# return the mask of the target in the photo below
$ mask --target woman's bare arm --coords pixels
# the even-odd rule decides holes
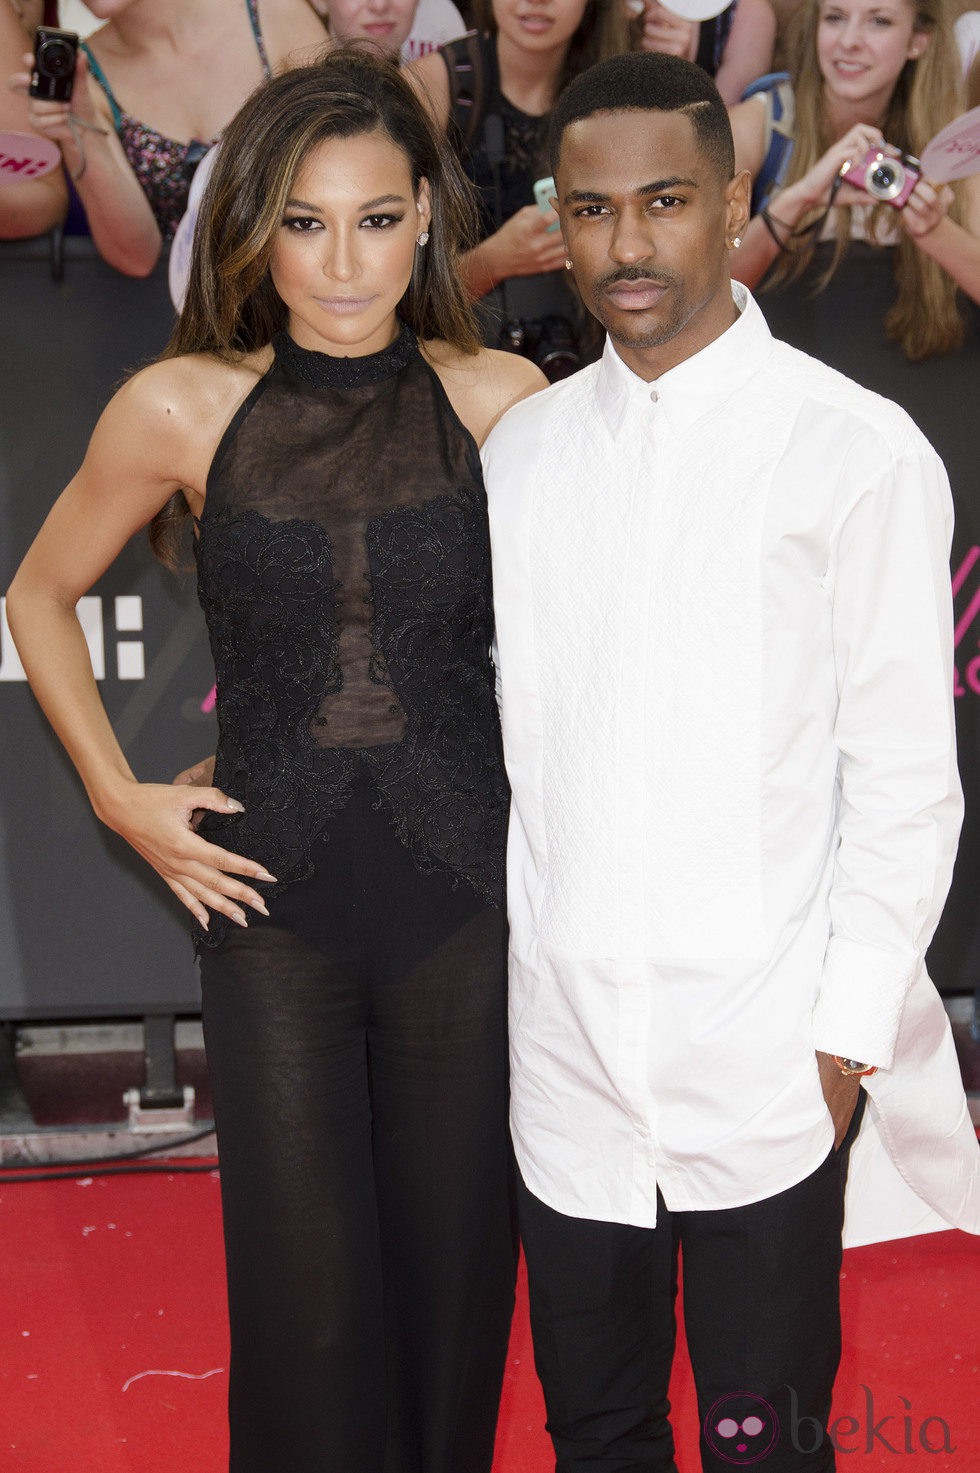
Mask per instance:
[[[732,107],[738,102],[747,86],[770,70],[776,33],[776,17],[770,0],[738,0],[724,54],[715,79],[718,89],[727,106]]]
[[[503,413],[515,403],[547,386],[547,380],[539,368],[522,355],[485,348],[475,355],[462,353],[443,342],[428,342],[423,345],[423,352],[441,380],[454,410],[480,447]]]
[[[69,104],[28,98],[27,105],[32,129],[56,142],[86,210],[92,237],[101,256],[121,273],[138,277],[146,276],[153,270],[162,249],[162,238],[147,198],[123,150],[102,93],[89,74],[86,55],[79,50],[73,98]],[[30,74],[31,56],[22,56],[23,70],[10,78],[10,85],[26,95]]]
[[[276,72],[311,61],[329,45],[329,36],[325,25],[307,0],[263,0],[261,11],[264,37],[272,71]]]
[[[959,184],[965,199],[964,219],[962,224],[951,219],[948,213],[953,197],[950,186],[935,186],[924,180],[919,182],[900,215],[901,224],[920,249],[938,263],[974,302],[980,303],[980,176],[973,175]]]
[[[429,111],[439,130],[444,133],[448,127],[450,112],[450,95],[449,76],[445,60],[438,51],[433,51],[403,67],[403,74],[412,85]]]
[[[245,925],[242,903],[266,909],[259,894],[233,875],[269,879],[260,865],[208,843],[192,831],[193,810],[233,811],[241,806],[218,790],[138,783],[108,721],[74,607],[114,560],[131,536],[145,526],[174,492],[186,487],[199,509],[211,454],[225,424],[247,391],[244,375],[189,358],[152,366],[129,381],[110,403],[97,425],[82,467],[59,498],[23,562],[7,595],[7,613],[16,646],[35,694],[81,776],[96,814],[143,855],[202,924],[207,925],[206,905]]]

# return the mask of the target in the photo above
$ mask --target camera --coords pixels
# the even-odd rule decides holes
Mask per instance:
[[[892,154],[872,147],[856,166],[846,167],[841,172],[847,183],[863,190],[875,200],[888,203],[897,209],[903,208],[921,175],[920,160],[903,152]]]
[[[37,27],[34,51],[35,62],[29,89],[30,95],[44,100],[66,102],[72,98],[79,40],[77,33],[49,27]]]
[[[541,369],[551,384],[568,377],[579,369],[583,362],[575,332],[571,322],[561,315],[551,314],[534,319],[512,318],[504,324],[500,338],[500,348],[526,356]]]

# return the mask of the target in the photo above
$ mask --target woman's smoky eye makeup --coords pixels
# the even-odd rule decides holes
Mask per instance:
[[[405,211],[400,212],[374,212],[364,217],[359,223],[359,228],[375,231],[389,229],[401,223],[405,218]],[[297,234],[310,233],[321,226],[322,222],[317,217],[296,213],[284,215],[281,224],[283,228]]]

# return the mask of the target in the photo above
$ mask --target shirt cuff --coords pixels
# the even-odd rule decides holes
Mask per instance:
[[[891,1068],[901,1018],[910,986],[920,963],[917,957],[886,952],[845,938],[831,937],[826,954],[819,993],[812,1019],[814,1046],[817,1051],[853,1059],[883,1069]]]

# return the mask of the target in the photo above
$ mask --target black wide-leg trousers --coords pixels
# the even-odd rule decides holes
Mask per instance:
[[[682,1265],[685,1331],[697,1390],[703,1473],[728,1473],[739,1466],[756,1466],[768,1473],[825,1473],[835,1467],[833,1445],[826,1432],[841,1344],[839,1299],[844,1159],[834,1151],[810,1177],[771,1198],[734,1209],[671,1213],[658,1198],[658,1222],[654,1229],[568,1217],[546,1206],[518,1181],[518,1202],[529,1281],[534,1350],[560,1473],[676,1473],[667,1395],[675,1342],[675,1296]]]
[[[439,876],[422,876],[372,805],[360,802],[347,817],[349,835],[334,835],[317,862],[316,878],[270,900],[271,920],[254,922],[202,956],[203,1015],[219,1145],[231,1332],[231,1473],[489,1473],[514,1294],[516,1243],[507,1119],[504,924],[500,913]]]

